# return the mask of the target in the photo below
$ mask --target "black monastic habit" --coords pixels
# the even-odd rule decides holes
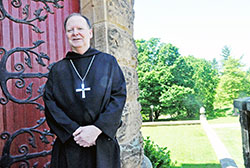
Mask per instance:
[[[52,68],[49,74],[48,80],[45,87],[44,99],[45,105],[45,116],[52,133],[56,134],[57,138],[53,146],[51,164],[51,168],[120,168],[120,151],[118,143],[115,137],[117,129],[120,127],[122,111],[126,100],[126,86],[123,74],[115,58],[115,57],[92,48],[82,55],[72,52],[68,52],[65,58],[56,63]],[[97,139],[96,145],[89,147],[82,147],[75,143],[72,134],[80,126],[85,126],[87,125],[94,125],[99,128],[102,132]],[[70,62],[71,58],[82,78],[86,72],[91,60],[94,55],[96,56],[84,82],[86,88],[90,88],[90,90],[85,91],[86,98],[82,98],[82,92],[76,92],[76,89],[81,88],[81,81],[74,70]]]

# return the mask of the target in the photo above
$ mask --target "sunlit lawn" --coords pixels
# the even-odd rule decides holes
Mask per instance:
[[[200,125],[183,126],[168,126],[146,127],[142,127],[142,133],[144,137],[150,136],[153,141],[157,144],[163,147],[167,147],[171,152],[170,156],[173,161],[177,161],[177,167],[188,168],[220,168],[219,162],[213,149],[204,131]],[[243,164],[242,147],[241,131],[239,127],[238,128],[230,127],[224,127],[222,128],[214,128],[219,137],[226,147],[236,163],[239,168],[244,168]],[[217,119],[208,120],[209,124],[218,124],[239,123],[239,117],[221,117]]]
[[[242,151],[242,145],[241,130],[238,126],[237,128],[231,127],[225,127],[223,128],[214,128],[214,129],[221,140],[224,144],[228,150],[228,151],[236,163],[239,168],[244,168],[243,156]],[[210,124],[229,123],[239,123],[239,118],[237,117],[222,117],[224,118],[220,118],[209,121]]]
[[[239,168],[244,168],[243,162],[242,149],[241,133],[239,129],[233,128],[216,128],[215,130],[217,134],[228,150],[228,151],[236,163]]]
[[[208,120],[208,123],[211,124],[216,124],[231,123],[239,123],[239,117],[237,116],[229,116],[227,117],[221,117],[214,119]]]
[[[171,151],[170,155],[172,160],[177,162],[176,167],[189,168],[220,168],[219,162],[214,151],[213,150],[207,137],[201,125],[191,125],[187,126],[168,126],[146,127],[142,127],[142,133],[144,137],[150,136],[153,141],[160,146],[167,147]]]

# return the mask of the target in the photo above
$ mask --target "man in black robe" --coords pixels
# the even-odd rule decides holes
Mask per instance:
[[[75,13],[68,16],[64,24],[67,38],[71,47],[72,51],[67,53],[66,57],[55,64],[50,71],[43,98],[45,105],[45,113],[48,124],[52,132],[56,134],[57,138],[53,146],[51,164],[51,168],[120,168],[120,152],[119,145],[115,137],[117,129],[120,127],[122,111],[126,100],[126,83],[122,72],[115,58],[110,55],[99,51],[90,47],[90,40],[92,37],[92,30],[88,20],[85,16]]]

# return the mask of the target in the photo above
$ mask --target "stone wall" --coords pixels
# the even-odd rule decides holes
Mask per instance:
[[[121,156],[122,168],[140,168],[142,163],[143,157],[142,136],[140,132],[142,121],[140,113],[140,105],[137,100],[139,91],[138,88],[138,81],[137,74],[135,69],[137,64],[137,52],[133,37],[133,30],[134,12],[133,8],[134,2],[133,0],[81,0],[81,12],[91,20],[93,26],[94,36],[92,42],[92,46],[104,52],[110,53],[116,57],[124,73],[126,79],[128,95],[122,118],[123,122],[122,127],[118,130],[117,137],[119,141],[121,149]]]

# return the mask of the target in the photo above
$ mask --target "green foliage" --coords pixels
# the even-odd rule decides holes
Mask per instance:
[[[248,76],[249,74],[243,71],[241,67],[245,67],[240,63],[240,59],[236,59],[230,56],[229,56],[227,60],[224,60],[223,65],[222,74],[220,77],[220,81],[217,89],[216,102],[216,106],[221,108],[222,107],[228,106],[232,105],[234,99],[242,97],[246,97],[250,93],[249,86],[250,81]]]
[[[156,119],[162,114],[183,118],[198,117],[200,106],[204,106],[209,115],[213,115],[213,106],[215,93],[215,89],[218,83],[218,70],[214,69],[216,62],[210,62],[203,59],[198,59],[192,56],[182,57],[179,53],[177,48],[171,44],[161,43],[158,38],[153,38],[147,41],[145,40],[136,40],[136,44],[138,48],[138,64],[137,68],[140,93],[139,100],[142,106],[142,112],[143,116],[149,116],[151,111],[150,106],[153,105],[154,109],[153,108],[155,119]]]
[[[157,119],[162,114],[169,115],[178,118],[193,118],[198,116],[200,107],[204,107],[208,117],[220,116],[224,116],[226,112],[219,110],[214,110],[214,106],[217,108],[227,108],[232,105],[234,99],[241,97],[244,97],[250,94],[250,69],[246,72],[242,70],[243,65],[240,63],[240,59],[235,59],[230,56],[231,50],[229,47],[225,46],[222,50],[222,64],[221,68],[215,58],[213,61],[208,61],[204,59],[199,59],[192,56],[186,56],[184,57],[180,55],[177,48],[171,44],[161,43],[159,38],[152,38],[149,40],[136,40],[136,44],[138,48],[138,65],[137,69],[139,82],[140,95],[139,100],[142,106],[142,113],[144,118],[148,118],[151,111],[150,106],[153,105],[154,118]]]
[[[170,156],[170,151],[166,148],[168,147],[160,147],[152,141],[151,141],[149,137],[147,137],[147,138],[143,140],[144,148],[144,154],[148,157],[152,164],[153,168],[170,168],[175,165],[171,162]]]
[[[161,96],[164,89],[168,86],[169,80],[167,80],[171,77],[171,73],[168,67],[173,65],[180,55],[177,48],[170,44],[161,43],[158,38],[153,38],[147,41],[145,40],[136,40],[136,44],[138,49],[138,64],[137,68],[139,83],[140,93],[139,100],[142,106],[142,113],[149,116],[151,110],[150,107],[152,104],[154,107],[154,114],[156,120],[159,117],[162,107],[160,100],[160,96]]]
[[[188,117],[193,117],[196,115],[193,113],[197,112],[197,108],[199,111],[199,107],[194,99],[194,90],[190,88],[181,86],[173,85],[166,91],[161,95],[160,100],[162,104],[163,108],[163,110],[168,111],[168,115],[169,114],[173,117],[177,117],[181,118]]]
[[[216,92],[215,92],[217,85],[218,87],[219,78],[218,69],[214,68],[215,62],[216,61],[211,62],[207,61],[204,59],[198,59],[192,56],[188,56],[190,57],[185,57],[186,61],[190,63],[193,68],[194,73],[192,77],[192,79],[194,82],[194,86],[193,88],[195,92],[195,95],[196,99],[200,106],[202,106],[206,109],[206,113],[209,117],[214,115],[214,106],[215,96]]]
[[[183,57],[179,57],[178,61],[177,59],[174,65],[170,67],[170,72],[172,76],[171,77],[169,82],[171,82],[171,86],[175,84],[185,87],[193,88],[195,83],[196,82],[192,80],[192,78],[194,74],[194,70],[190,63]]]

